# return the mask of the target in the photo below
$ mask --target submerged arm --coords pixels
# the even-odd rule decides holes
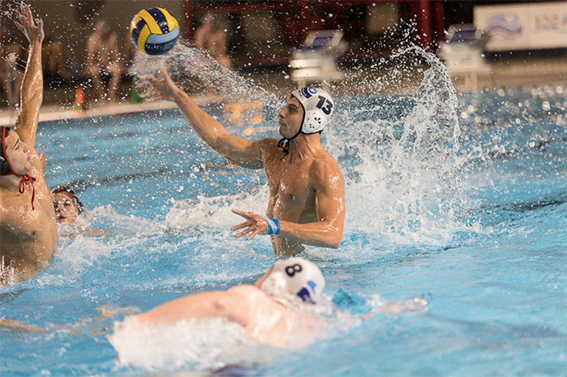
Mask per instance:
[[[42,43],[44,36],[43,23],[40,19],[36,27],[30,7],[23,4],[17,12],[18,21],[15,21],[18,28],[22,31],[29,41],[29,54],[21,90],[21,103],[20,111],[17,118],[15,130],[18,134],[23,142],[33,147],[35,143],[39,114],[39,110],[43,99],[43,79],[41,55]]]
[[[44,328],[39,327],[35,325],[26,324],[16,320],[1,318],[0,321],[0,327],[5,328],[7,328],[19,331],[34,332],[47,332],[48,330]]]

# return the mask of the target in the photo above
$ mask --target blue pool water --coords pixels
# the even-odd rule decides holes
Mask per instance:
[[[326,296],[344,325],[308,347],[285,351],[246,343],[239,331],[225,323],[187,324],[159,334],[116,334],[114,324],[130,312],[142,311],[187,294],[253,282],[275,261],[267,236],[247,242],[233,237],[228,228],[240,220],[229,211],[233,208],[264,212],[267,200],[266,180],[262,172],[219,166],[226,161],[201,142],[177,110],[41,124],[36,148],[48,156],[46,175],[49,186],[71,183],[88,209],[90,226],[107,229],[112,235],[61,237],[55,260],[32,280],[0,289],[0,316],[43,328],[43,333],[0,329],[0,376],[107,376],[184,375],[192,371],[216,371],[220,375],[265,376],[488,376],[557,376],[567,374],[566,267],[567,237],[567,87],[547,87],[516,90],[509,89],[456,97],[440,76],[426,74],[420,90],[412,96],[337,96],[338,114],[323,137],[324,146],[336,157],[346,177],[347,217],[343,242],[339,250],[309,248],[303,256],[317,262],[327,278]],[[411,300],[418,295],[428,302],[421,312],[377,316],[361,322],[356,317],[387,301]],[[276,105],[263,107],[265,129],[251,138],[276,137],[276,112],[283,98]],[[222,120],[223,105],[211,105],[206,109]],[[231,133],[243,134],[243,127],[229,126]],[[117,350],[127,358],[117,361]]]

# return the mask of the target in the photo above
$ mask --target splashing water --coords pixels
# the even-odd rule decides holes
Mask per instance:
[[[375,260],[380,255],[399,245],[445,245],[453,241],[454,233],[463,227],[458,216],[466,202],[460,195],[462,185],[457,174],[460,130],[456,113],[457,97],[444,68],[434,56],[416,48],[402,50],[397,56],[417,55],[429,65],[416,93],[412,96],[382,98],[373,96],[352,98],[347,96],[337,98],[339,110],[323,137],[324,145],[337,159],[346,177],[347,209],[346,231],[342,247],[319,262],[324,268],[335,255],[341,260],[355,255],[358,261]],[[97,239],[89,241],[82,237],[63,240],[59,260],[71,276],[62,277],[63,271],[52,271],[37,282],[41,285],[57,285],[69,280],[80,280],[87,269],[101,269],[104,259],[127,265],[125,273],[145,277],[124,283],[131,289],[158,290],[189,286],[194,289],[236,283],[259,273],[272,262],[270,251],[263,256],[259,250],[270,250],[269,240],[265,238],[246,244],[230,235],[227,228],[239,222],[230,212],[231,207],[263,213],[267,202],[268,188],[264,183],[240,187],[233,178],[228,180],[239,194],[207,195],[199,194],[189,200],[175,199],[163,218],[149,220],[139,216],[122,215],[109,204],[92,210],[92,218],[110,226],[119,236],[112,239]],[[226,333],[211,333],[188,323],[159,333],[139,331],[128,327],[117,329],[109,340],[119,353],[121,364],[151,369],[165,369],[170,362],[179,364],[174,368],[214,369],[230,363],[231,357],[217,342],[226,342]],[[139,56],[135,68],[138,77],[156,74],[156,68],[166,63],[175,81],[186,85],[190,81],[182,68],[192,62],[197,80],[228,80],[232,84],[219,86],[219,90],[234,99],[258,100],[270,111],[276,110],[276,97],[248,80],[226,70],[195,49],[181,44],[164,57]],[[150,343],[159,357],[147,357],[137,345]],[[242,334],[228,330],[236,344],[244,340]],[[159,186],[152,196],[164,197]],[[316,260],[318,251],[310,251],[310,257]],[[169,267],[156,271],[154,267],[163,264]],[[386,76],[379,79],[383,83],[393,78]],[[172,338],[180,343],[172,348]],[[169,354],[174,348],[182,352]],[[362,247],[366,255],[359,255]],[[136,158],[132,164],[141,164]],[[184,336],[173,336],[181,332]],[[249,174],[263,174],[256,171]]]
[[[458,158],[460,130],[457,113],[458,99],[444,65],[433,54],[413,45],[393,55],[389,61],[381,60],[384,66],[398,60],[406,64],[408,59],[423,62],[430,67],[424,71],[422,80],[414,95],[394,98],[387,103],[372,96],[366,107],[355,104],[360,98],[342,97],[337,99],[339,109],[330,127],[325,131],[323,139],[326,148],[337,158],[347,177],[347,224],[355,224],[350,232],[379,232],[396,244],[426,244],[437,245],[451,243],[454,233],[464,227],[459,221],[459,215],[466,206],[466,199],[461,194],[462,185],[458,174],[459,162]],[[211,84],[224,96],[237,100],[257,101],[274,113],[282,103],[272,94],[252,82],[221,66],[207,53],[181,43],[165,57],[138,56],[134,72],[139,76],[155,74],[157,68],[166,63],[173,79],[182,86],[194,80]],[[370,79],[357,77],[336,87],[337,92],[346,86],[356,87],[361,92],[371,92],[399,80],[405,73],[404,68],[393,66],[388,69],[385,75]],[[185,207],[194,215],[221,209],[225,196],[212,200],[220,204],[206,203],[214,209]],[[172,218],[180,218],[177,205],[168,216],[172,225]],[[356,164],[340,163],[356,161]],[[363,213],[355,208],[364,208]]]
[[[115,324],[114,333],[109,336],[109,341],[117,351],[119,363],[149,370],[176,370],[182,367],[190,367],[197,370],[222,368],[233,360],[242,360],[244,347],[253,343],[245,333],[242,327],[225,319],[218,318],[209,320],[193,321],[182,321],[170,326],[144,326],[128,318],[124,322]]]
[[[242,101],[258,103],[265,107],[276,109],[281,101],[277,96],[254,84],[252,79],[243,77],[231,70],[219,64],[208,51],[195,48],[181,39],[172,50],[165,55],[154,56],[138,53],[131,71],[132,74],[139,78],[146,76],[158,77],[162,67],[167,67],[168,72],[175,83],[187,92],[204,91],[214,92],[221,97],[235,102]]]
[[[387,102],[377,99],[371,100],[361,106],[359,97],[342,99],[344,108],[357,108],[356,112],[348,111],[339,112],[330,129],[325,144],[329,151],[341,161],[357,163],[346,163],[347,189],[347,217],[356,218],[353,222],[358,230],[371,233],[381,233],[396,244],[420,244],[441,245],[451,242],[455,232],[463,228],[458,215],[467,205],[466,199],[461,195],[462,186],[458,173],[460,162],[458,157],[460,129],[457,114],[458,98],[445,68],[434,55],[414,46],[403,50],[392,56],[392,60],[409,55],[416,59],[422,59],[429,67],[424,74],[416,93],[412,96],[395,97]],[[359,91],[372,90],[376,80],[358,83]],[[391,68],[392,75],[395,79],[400,74],[396,68]],[[382,84],[393,77],[381,77]]]

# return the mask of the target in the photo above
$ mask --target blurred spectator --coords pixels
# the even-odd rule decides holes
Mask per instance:
[[[95,25],[95,30],[89,37],[87,43],[87,58],[86,71],[92,80],[99,100],[103,100],[107,99],[111,101],[116,100],[116,94],[118,90],[121,79],[122,67],[121,61],[117,58],[119,54],[117,35],[111,31],[105,21],[101,20]],[[103,81],[109,76],[110,78],[109,87],[107,96],[105,96],[105,91],[103,85]]]
[[[204,16],[202,24],[195,32],[195,44],[197,48],[206,50],[210,52],[212,56],[216,59],[218,63],[225,67],[230,68],[232,67],[232,62],[227,53],[227,44],[226,27],[222,21],[214,14],[209,13]]]
[[[62,79],[68,80],[72,78],[70,71],[66,68],[65,59],[63,53],[63,46],[61,42],[50,38],[46,38],[43,43],[42,56],[42,61],[44,77],[47,81]]]
[[[21,83],[23,76],[22,72],[16,68],[21,64],[23,56],[23,51],[20,45],[10,40],[9,35],[10,34],[7,27],[2,27],[0,30],[0,84],[2,97],[6,97],[9,107],[15,107],[19,102],[19,95]]]
[[[132,40],[132,38],[129,29],[124,35],[124,40],[122,45],[121,56],[122,62],[123,74],[129,75],[129,71],[132,66],[134,62],[135,54],[137,49]]]

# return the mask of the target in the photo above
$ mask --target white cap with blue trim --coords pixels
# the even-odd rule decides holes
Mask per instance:
[[[318,301],[325,286],[325,281],[322,273],[318,267],[313,263],[307,260],[300,258],[289,258],[276,262],[273,266],[269,274],[263,282],[261,288],[266,294],[275,300],[287,305],[298,303],[316,304]]]
[[[311,134],[321,132],[328,123],[334,110],[334,103],[329,93],[321,89],[309,87],[299,89],[295,90],[290,94],[300,102],[304,110],[304,116],[300,132],[307,134]]]

